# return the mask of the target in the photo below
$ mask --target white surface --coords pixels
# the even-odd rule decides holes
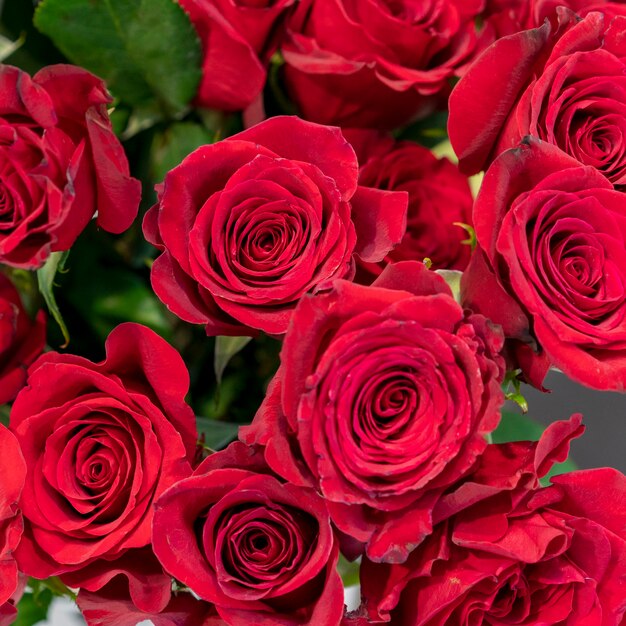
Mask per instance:
[[[38,622],[33,626],[84,626],[85,622],[80,613],[76,605],[70,600],[66,598],[55,598],[52,603],[48,615],[48,620]]]

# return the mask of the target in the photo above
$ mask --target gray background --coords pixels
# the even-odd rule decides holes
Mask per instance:
[[[572,413],[582,413],[586,431],[580,438],[572,443],[571,457],[580,468],[590,468],[610,466],[626,473],[626,394],[595,391],[581,386],[569,380],[560,372],[551,372],[548,376],[545,385],[552,393],[542,393],[529,387],[523,386],[523,392],[529,404],[529,415],[547,425],[554,421],[569,418]]]

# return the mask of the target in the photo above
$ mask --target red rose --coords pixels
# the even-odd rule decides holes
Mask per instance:
[[[301,3],[288,25],[286,40],[281,49],[285,60],[285,80],[287,88],[303,116],[317,122],[351,127],[395,128],[418,116],[427,114],[444,102],[449,88],[448,83],[471,58],[476,42],[474,19],[482,9],[485,0],[428,0],[418,3],[407,0],[392,2],[373,0],[354,2],[347,0],[308,0]]]
[[[70,354],[46,353],[31,366],[26,387],[18,395],[11,412],[11,427],[21,445],[27,465],[26,485],[20,502],[26,523],[23,539],[16,554],[20,569],[29,575],[39,578],[68,573],[73,586],[81,586],[83,581],[91,589],[130,568],[126,579],[140,581],[145,562],[127,557],[128,550],[149,545],[154,501],[171,484],[190,473],[197,439],[194,414],[184,400],[189,384],[187,371],[178,353],[154,332],[138,324],[126,323],[114,328],[106,342],[106,359],[99,364]]]
[[[573,379],[597,389],[624,390],[626,386],[626,207],[623,193],[614,190],[610,182],[593,168],[582,165],[553,146],[531,138],[518,148],[506,152],[495,161],[487,173],[474,208],[474,221],[479,247],[461,281],[463,304],[502,325],[506,336],[515,341],[519,365],[534,384],[539,385],[550,362]],[[534,372],[536,356],[531,349],[546,355],[546,366]]]
[[[277,44],[276,37],[288,9],[294,4],[294,0],[199,0],[177,0],[188,14],[200,37],[203,49],[203,77],[195,100],[200,106],[228,111],[245,109],[260,95],[265,83],[267,62]]]
[[[379,262],[405,232],[407,194],[381,191],[358,187],[358,164],[355,154],[338,129],[311,124],[294,117],[275,117],[221,142],[199,148],[168,174],[159,192],[159,203],[149,211],[144,222],[145,237],[164,251],[151,268],[154,291],[173,312],[186,321],[205,324],[208,335],[252,335],[259,329],[278,336],[286,331],[294,306],[305,293],[322,289],[333,279],[354,276],[354,255],[367,262]]]
[[[556,9],[560,6],[565,6],[582,16],[595,11],[601,11],[610,16],[620,15],[626,15],[626,7],[622,0],[488,0],[483,15],[489,26],[495,31],[495,35],[500,37],[513,34],[519,31],[537,27],[542,25],[546,18],[556,23],[557,17]]]
[[[486,444],[485,435],[497,427],[502,396],[503,361],[498,353],[503,344],[501,334],[482,316],[465,315],[441,277],[415,262],[404,262],[388,266],[370,288],[338,280],[330,293],[303,299],[297,308],[281,352],[281,366],[251,427],[239,429],[242,440],[265,445],[265,456],[272,469],[295,485],[309,485],[319,490],[326,500],[333,522],[346,535],[365,547],[371,559],[400,563],[431,529],[431,510],[440,494],[461,476],[469,471]]]
[[[101,79],[80,68],[67,65],[57,65],[44,68],[33,77],[14,67],[0,64],[0,148],[3,163],[0,175],[0,262],[33,270],[42,265],[51,252],[69,249],[96,212],[98,225],[109,232],[120,233],[129,227],[137,214],[141,190],[139,181],[129,177],[128,163],[122,147],[112,130],[107,111],[111,99]]]
[[[475,475],[448,496],[445,513],[457,512],[437,525],[433,534],[416,549],[402,567],[364,562],[361,569],[362,589],[365,605],[373,619],[389,621],[396,626],[441,626],[453,624],[561,624],[565,626],[616,626],[622,623],[626,603],[626,477],[612,469],[579,471],[552,478],[552,486],[540,489],[537,478],[546,473],[553,462],[566,456],[568,438],[577,434],[580,421],[577,417],[569,423],[558,423],[549,428],[538,444],[526,442],[489,446]]]
[[[18,507],[18,503],[24,484],[26,469],[23,457],[17,441],[11,432],[0,424],[0,475],[1,479],[0,496],[0,623],[4,614],[13,615],[12,606],[5,606],[18,589],[18,569],[13,554],[19,543],[22,535],[23,526],[22,517]]]
[[[26,379],[26,369],[43,351],[46,340],[46,320],[45,315],[41,310],[37,315],[34,321],[31,321],[23,307],[19,294],[9,279],[4,275],[0,273],[0,404],[12,401],[20,389],[24,386]]]
[[[626,185],[626,50],[621,36],[626,26],[626,16],[610,19],[601,13],[591,13],[581,21],[569,10],[561,8],[558,13],[559,24],[552,26],[547,22],[539,28],[526,31],[498,40],[473,64],[450,96],[449,136],[464,172],[473,173],[485,168],[498,154],[517,145],[523,137],[530,135],[557,146],[584,164],[595,167],[616,185]],[[507,84],[506,90],[496,89],[501,84]]]
[[[435,269],[452,269],[463,270],[469,262],[471,247],[461,242],[467,238],[467,233],[458,223],[470,224],[473,199],[467,178],[446,158],[437,159],[430,150],[410,141],[394,141],[389,137],[374,131],[359,131],[352,130],[343,132],[355,149],[361,165],[359,179],[360,185],[391,191],[406,191],[408,196],[407,228],[401,242],[378,264],[360,264],[360,269],[376,277],[388,263],[406,260],[423,260],[429,257]]]
[[[259,452],[236,442],[224,451],[211,455],[198,467],[193,476],[182,480],[165,492],[156,503],[153,531],[154,550],[166,570],[204,600],[214,603],[220,616],[231,626],[248,626],[256,623],[271,626],[339,626],[343,612],[343,587],[336,569],[338,551],[324,501],[313,490],[280,482],[268,471]]]

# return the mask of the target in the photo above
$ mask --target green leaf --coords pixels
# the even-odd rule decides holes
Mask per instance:
[[[537,441],[541,436],[545,428],[542,424],[526,415],[524,415],[511,411],[502,411],[502,418],[498,427],[493,433],[493,439],[494,443],[503,443],[515,441]]]
[[[461,228],[467,232],[468,238],[461,241],[462,244],[469,245],[472,251],[476,248],[477,244],[477,239],[475,229],[469,224],[461,222],[453,222],[453,225],[457,226]]]
[[[513,402],[519,406],[524,414],[528,412],[528,403],[522,392],[519,376],[522,371],[518,369],[507,372],[502,386],[506,399]]]
[[[151,102],[146,105],[135,107],[130,114],[127,120],[126,125],[120,135],[122,140],[125,141],[133,137],[139,133],[152,127],[163,120],[163,113],[155,102]]]
[[[34,593],[25,593],[17,606],[18,614],[16,619],[13,623],[13,626],[30,626],[46,619],[50,605],[54,597],[52,593],[48,588]]]
[[[348,561],[344,556],[340,554],[337,569],[343,581],[344,587],[348,587],[359,584],[360,577],[359,573],[360,569],[360,559],[353,561]]]
[[[70,251],[53,252],[44,265],[37,272],[39,289],[51,314],[61,329],[65,342],[62,347],[67,347],[70,340],[69,332],[58,307],[53,292],[54,280],[57,272],[62,272]]]
[[[411,125],[402,131],[397,138],[416,141],[430,148],[437,145],[447,138],[447,121],[448,115],[447,111],[442,111],[434,114]]]
[[[505,443],[515,441],[535,441],[539,440],[545,429],[544,425],[526,415],[521,414],[510,411],[503,411],[501,421],[497,429],[493,433],[493,443]],[[547,484],[551,476],[573,471],[577,469],[576,465],[571,459],[567,459],[565,462],[556,464],[542,480],[542,484]]]
[[[10,421],[10,407],[7,403],[0,406],[0,423],[8,428]]]
[[[169,317],[165,308],[138,274],[120,267],[116,267],[104,270],[95,264],[91,269],[92,280],[89,279],[89,272],[80,272],[83,280],[81,282],[77,274],[73,289],[67,289],[67,298],[103,340],[118,323],[130,321],[145,325],[162,335],[168,337],[171,331]]]
[[[9,57],[23,45],[25,41],[25,34],[22,34],[16,41],[12,41],[4,36],[0,35],[0,62],[3,62]]]
[[[3,270],[10,278],[19,293],[23,304],[30,317],[35,317],[41,306],[41,300],[37,277],[36,273],[25,269],[17,268],[7,268]]]
[[[215,342],[214,369],[218,385],[221,383],[223,373],[227,365],[231,358],[245,347],[250,341],[252,337],[239,337],[217,336]]]
[[[215,420],[197,415],[196,420],[199,438],[203,445],[208,449],[212,451],[216,451],[224,448],[237,437],[239,425],[234,423]]]
[[[29,578],[25,593],[17,605],[18,615],[17,619],[13,622],[13,626],[30,626],[46,619],[48,614],[49,608],[55,596],[68,598],[74,601],[76,600],[76,594],[60,581],[59,577],[51,577],[44,580],[40,580],[33,578]]]
[[[46,579],[41,580],[33,578],[29,579],[28,587],[32,590],[36,600],[47,591],[50,591],[54,596],[65,597],[76,601],[76,593],[71,590],[56,576],[53,576]]]
[[[153,179],[157,181],[162,181],[168,171],[181,163],[183,159],[200,146],[214,142],[214,137],[210,131],[200,124],[192,122],[182,122],[173,124],[163,132],[155,135],[151,151],[152,157],[151,168]]]
[[[200,119],[203,126],[210,134],[212,138],[212,142],[216,142],[233,135],[237,134],[243,130],[243,121],[241,115],[203,108],[197,108],[195,112]]]
[[[181,112],[195,94],[200,79],[201,46],[195,30],[183,9],[173,0],[43,0],[35,13],[34,22],[37,28],[52,39],[55,44],[71,61],[88,69],[106,80],[110,88],[120,99],[134,105],[141,105],[156,97],[170,115]]]

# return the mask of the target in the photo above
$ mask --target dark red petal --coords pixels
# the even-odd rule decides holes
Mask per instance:
[[[357,237],[355,252],[364,262],[375,263],[381,261],[402,239],[406,231],[408,200],[408,192],[393,192],[359,186],[351,201],[352,209],[352,218],[355,226]]]
[[[490,319],[494,323],[501,325],[506,337],[530,341],[529,321],[527,316],[517,302],[509,295],[505,291],[499,283],[482,249],[477,249],[472,256],[469,264],[461,279],[461,301],[463,306]]]
[[[459,158],[459,167],[464,173],[472,174],[484,169],[506,119],[525,84],[532,75],[533,67],[546,45],[550,35],[550,25],[546,23],[540,27],[499,39],[476,60],[454,89],[449,100],[450,114],[448,124],[448,133],[455,152]],[[501,85],[503,89],[494,89],[494,85]]]
[[[555,463],[564,461],[568,458],[570,444],[571,440],[582,435],[584,428],[581,414],[574,414],[568,421],[557,421],[547,427],[537,444],[534,463],[537,476],[541,477],[547,474],[551,468]]]

